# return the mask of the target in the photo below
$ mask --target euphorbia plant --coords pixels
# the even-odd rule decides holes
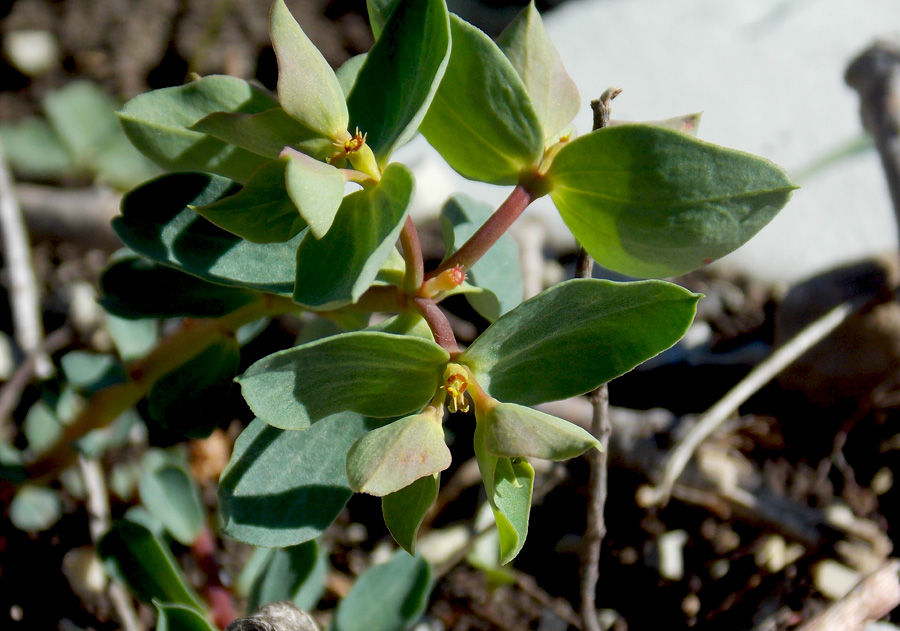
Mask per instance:
[[[314,538],[333,520],[353,491],[381,496],[385,521],[399,544],[412,552],[419,526],[438,492],[440,472],[451,464],[442,426],[446,413],[475,409],[475,453],[499,530],[502,562],[513,560],[525,541],[534,473],[528,458],[569,459],[599,444],[578,426],[527,407],[585,393],[675,344],[691,323],[699,296],[659,279],[622,283],[589,279],[564,282],[523,303],[506,230],[533,200],[549,194],[573,234],[602,266],[637,277],[666,277],[690,271],[736,249],[763,227],[788,200],[793,187],[783,170],[765,160],[709,144],[661,125],[619,124],[577,137],[571,123],[582,101],[531,4],[496,41],[448,11],[443,0],[368,0],[375,47],[333,72],[280,0],[275,0],[269,19],[279,70],[277,97],[237,78],[209,77],[135,98],[120,113],[126,132],[142,151],[172,172],[129,193],[114,227],[127,245],[145,258],[124,257],[113,264],[104,279],[107,306],[124,316],[214,316],[311,311],[339,323],[344,331],[265,356],[236,379],[257,418],[240,437],[219,489],[224,532],[259,546],[289,546]],[[448,254],[438,268],[426,272],[415,226],[409,217],[415,178],[390,156],[419,131],[457,172],[471,179],[514,188],[505,202],[494,212],[465,197],[452,197],[442,211]],[[492,323],[468,348],[460,349],[439,302],[460,292]],[[236,376],[201,356],[180,368],[218,383]],[[129,282],[140,274],[177,295],[172,303],[150,299]],[[394,313],[388,320],[369,327],[372,312]]]

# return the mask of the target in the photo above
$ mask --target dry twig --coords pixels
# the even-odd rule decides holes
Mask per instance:
[[[588,395],[593,410],[591,432],[601,442],[600,450],[589,450],[586,456],[590,464],[589,494],[587,516],[580,563],[581,577],[580,589],[582,626],[585,631],[600,631],[596,605],[596,588],[599,577],[599,562],[602,543],[606,533],[604,512],[608,488],[608,469],[607,465],[609,438],[612,430],[608,410],[608,387],[605,383]],[[610,115],[610,103],[622,90],[618,88],[610,87],[597,99],[591,102],[594,115],[594,130],[608,126]],[[582,246],[580,250],[576,273],[577,278],[592,278],[593,260]]]
[[[32,265],[29,239],[19,204],[14,191],[12,178],[0,146],[0,230],[3,236],[4,260],[9,276],[9,289],[15,339],[20,348],[27,354],[39,350],[43,342],[43,328],[39,294]],[[35,373],[44,378],[52,375],[53,367],[46,354],[38,354],[35,365]]]

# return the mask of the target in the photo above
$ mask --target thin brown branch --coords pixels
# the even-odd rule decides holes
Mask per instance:
[[[612,431],[608,407],[608,386],[603,384],[588,395],[593,410],[591,432],[600,441],[600,450],[589,450],[586,456],[590,465],[589,493],[586,524],[581,553],[580,567],[581,575],[580,588],[582,628],[586,631],[600,631],[596,605],[596,590],[599,577],[599,563],[603,540],[606,534],[605,507],[608,491],[608,457],[609,439]],[[592,101],[591,106],[594,112],[594,130],[608,126],[610,115],[610,102],[620,93],[622,89],[610,87],[599,98]],[[581,245],[576,270],[576,278],[592,278],[594,261]]]
[[[425,320],[432,332],[435,342],[452,354],[459,351],[456,339],[451,326],[447,318],[434,301],[428,298],[417,297],[413,299],[414,305]]]
[[[404,283],[404,289],[408,295],[415,295],[423,281],[424,275],[424,261],[418,233],[411,217],[407,216],[405,223],[400,236],[403,257],[406,264]]]
[[[801,330],[788,342],[756,367],[721,399],[707,411],[671,452],[661,483],[645,496],[647,502],[665,506],[671,495],[672,489],[699,446],[751,396],[776,376],[785,368],[833,331],[848,318],[862,309],[883,300],[883,296],[861,296],[842,303]]]

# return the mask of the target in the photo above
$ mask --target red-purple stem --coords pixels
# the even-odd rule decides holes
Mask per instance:
[[[438,267],[426,275],[426,279],[431,278],[444,271],[458,265],[465,271],[471,268],[496,242],[508,229],[534,199],[538,196],[526,184],[520,183],[514,189],[508,197],[474,235]]]
[[[454,353],[459,351],[455,336],[451,326],[445,315],[432,299],[420,297],[415,297],[413,300],[414,305],[423,317],[434,335],[435,342],[449,352]]]
[[[400,239],[403,251],[403,256],[406,266],[406,272],[404,282],[404,289],[408,295],[415,295],[424,280],[424,261],[420,242],[417,230],[411,218],[408,215],[400,235]]]

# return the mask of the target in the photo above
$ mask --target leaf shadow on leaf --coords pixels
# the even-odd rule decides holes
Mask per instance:
[[[266,451],[283,431],[304,431],[302,430],[283,430],[268,426],[253,440],[242,457],[220,483],[220,496],[223,500],[227,497],[230,516],[252,515],[254,527],[270,529],[296,529],[302,527],[323,529],[330,525],[334,513],[340,510],[353,493],[346,486],[313,484],[304,486],[300,485],[282,492],[250,496],[233,496],[234,487],[257,462],[260,458],[266,456]],[[286,504],[317,506],[319,510],[306,512],[304,521],[297,523],[295,514],[271,510],[273,505],[284,505]]]
[[[223,259],[242,258],[249,263],[248,252],[242,252],[236,248],[256,247],[253,253],[262,260],[266,246],[252,244],[216,226],[188,207],[205,205],[239,191],[239,185],[225,178],[203,173],[179,173],[162,177],[145,184],[128,194],[122,204],[122,215],[114,219],[113,225],[122,240],[132,249],[158,262],[175,266],[186,272],[205,279],[230,285],[250,286],[265,291],[287,294],[293,290],[293,282],[276,282],[274,278],[267,278],[263,270],[251,270],[234,262],[226,263]],[[275,244],[275,247],[296,247],[293,240],[283,244]],[[259,282],[244,281],[241,276],[252,278]],[[273,255],[275,248],[270,248],[268,254]],[[224,270],[217,269],[217,265],[230,269]]]

